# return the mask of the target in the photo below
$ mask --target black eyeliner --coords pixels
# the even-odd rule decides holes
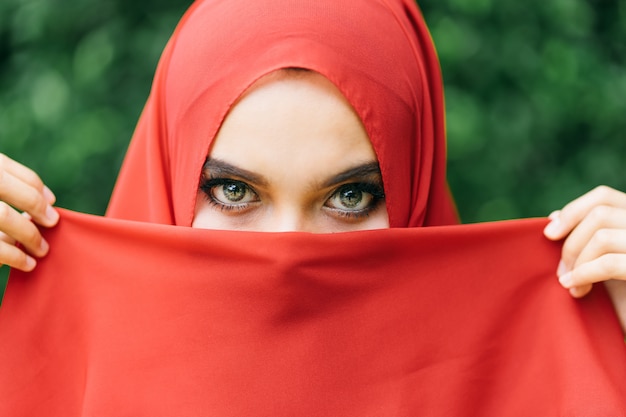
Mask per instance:
[[[370,182],[372,181],[366,181],[358,182],[356,181],[343,184],[337,187],[334,191],[331,196],[333,196],[342,191],[343,189],[350,188],[354,189],[360,192],[368,193],[372,196],[372,200],[369,206],[358,211],[348,210],[344,210],[337,208],[330,208],[333,212],[342,217],[353,220],[357,220],[368,216],[373,212],[378,209],[385,199],[384,187],[380,181]]]
[[[372,195],[375,200],[380,200],[385,198],[384,188],[381,184],[370,182],[357,182],[345,184],[339,187],[338,190],[342,189],[344,187],[350,187],[348,186],[356,187],[357,191],[366,192]]]
[[[213,189],[217,187],[231,184],[235,184],[244,187],[256,195],[256,191],[245,182],[225,177],[215,177],[207,178],[203,174],[199,188],[205,195],[207,202],[212,206],[219,209],[221,211],[230,211],[234,210],[238,211],[242,211],[249,207],[250,203],[234,204],[227,204],[220,201],[215,198],[212,192]]]
[[[248,188],[251,188],[244,182],[240,181],[221,177],[215,178],[203,178],[199,188],[205,192],[209,191],[213,188],[217,186],[231,184],[235,183],[236,184],[240,184]]]

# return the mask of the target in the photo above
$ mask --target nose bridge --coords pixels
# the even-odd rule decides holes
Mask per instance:
[[[308,217],[305,209],[296,205],[290,204],[282,204],[274,207],[271,214],[271,220],[268,225],[269,232],[298,232],[311,231],[311,221]]]

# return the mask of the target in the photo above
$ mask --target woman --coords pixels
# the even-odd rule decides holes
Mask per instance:
[[[432,412],[423,414],[465,415],[470,408],[481,415],[502,415],[502,409],[543,410],[548,403],[556,413],[579,406],[581,410],[621,410],[625,367],[619,329],[606,298],[601,298],[602,315],[593,315],[596,303],[574,303],[551,281],[549,297],[526,283],[491,272],[491,284],[482,285],[492,251],[479,261],[442,279],[452,255],[473,260],[473,255],[462,256],[472,245],[459,234],[440,241],[435,254],[447,259],[430,268],[432,275],[407,275],[407,264],[420,266],[437,257],[423,237],[429,230],[439,237],[447,228],[418,228],[458,221],[445,181],[443,98],[438,64],[424,23],[411,1],[198,0],[185,16],[163,54],[150,96],[118,179],[107,216],[186,228],[97,219],[100,226],[88,239],[80,234],[80,224],[65,220],[50,235],[78,224],[78,232],[64,241],[68,252],[59,267],[43,261],[31,278],[16,276],[11,279],[2,311],[4,415],[415,415],[424,403]],[[12,161],[5,160],[3,199],[27,211],[35,223],[5,208],[3,259],[21,268],[20,257],[43,255],[47,250],[33,224],[52,226],[57,220],[49,207],[54,199],[36,176]],[[575,229],[568,242],[592,240],[583,250],[570,243],[569,250],[589,253],[589,247],[598,247],[587,234],[601,228],[588,221],[592,207],[619,203],[623,195],[616,192],[590,194],[563,210],[552,238]],[[524,267],[557,248],[543,240],[536,229],[521,239],[509,239],[507,247]],[[116,239],[116,258],[94,250],[100,231],[113,229],[151,229],[141,240]],[[344,232],[358,229],[395,228],[330,235],[194,231],[188,227],[267,231]],[[80,281],[66,280],[64,274],[37,276],[38,272],[83,268]],[[98,275],[102,263],[123,269],[127,263],[134,273]],[[175,273],[158,274],[171,252],[176,252]],[[81,247],[98,261],[77,259],[72,248]],[[487,240],[499,248],[507,239],[500,234]],[[34,309],[20,300],[44,298]],[[155,237],[176,242],[171,246],[152,243]],[[553,309],[536,299],[561,302]],[[618,219],[624,214],[609,217],[620,234]],[[434,361],[418,349],[424,346],[433,353]],[[384,28],[385,37],[364,27]],[[549,323],[546,327],[536,326],[537,317]],[[487,323],[476,331],[468,324]],[[458,279],[470,269],[472,279]],[[470,341],[474,349],[457,348]],[[131,249],[146,250],[137,258]],[[20,241],[26,252],[11,244]]]
[[[324,13],[314,6],[305,11],[286,9],[273,2],[238,9],[199,1],[180,23],[206,12],[240,24],[239,32],[258,31],[254,19],[272,9],[272,24],[281,24],[281,33],[220,43],[218,35],[181,30],[180,38],[194,37],[205,46],[197,51],[178,51],[173,40],[165,52],[163,62],[168,62],[172,54],[186,54],[160,67],[151,98],[139,124],[109,208],[108,216],[153,222],[211,228],[272,231],[299,230],[325,232],[387,227],[408,227],[456,223],[453,206],[445,186],[444,131],[440,72],[426,28],[410,1],[385,4],[386,12],[377,15],[378,2],[358,4],[367,10],[342,23],[350,26],[338,35],[322,27],[311,28],[313,34],[328,42],[312,42],[310,37],[286,42],[284,33],[297,32],[308,14]],[[625,323],[625,286],[612,280],[626,280],[626,194],[601,186],[552,214],[545,235],[552,240],[565,239],[562,261],[557,270],[561,284],[576,298],[586,295],[594,282],[606,281],[616,307]],[[28,272],[36,266],[35,258],[45,256],[49,248],[34,225],[53,227],[59,219],[53,207],[54,197],[34,172],[3,156],[0,165],[0,262]],[[389,26],[390,15],[402,21],[394,34],[382,39],[359,28]],[[182,91],[166,94],[169,77],[187,79]],[[188,72],[190,64],[214,65],[201,74]],[[352,141],[338,148],[338,132],[348,133]],[[155,161],[173,161],[167,172],[155,168]],[[194,137],[193,123],[204,123],[203,136]],[[188,122],[172,134],[166,129],[182,119]],[[355,15],[348,5],[335,12],[337,16]],[[195,210],[179,208],[193,196]],[[350,51],[350,63],[336,51]],[[342,125],[332,125],[338,111]],[[214,105],[216,95],[225,101]],[[249,62],[243,63],[241,57],[250,55]],[[407,27],[416,32],[406,37]],[[190,174],[186,166],[198,167]],[[386,103],[384,109],[371,103]],[[251,86],[244,94],[240,86]],[[321,127],[336,129],[329,133]]]

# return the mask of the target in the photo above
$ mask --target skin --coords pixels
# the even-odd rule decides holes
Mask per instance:
[[[204,186],[198,191],[193,227],[237,230],[331,232],[389,227],[383,196],[372,200],[376,192],[359,188],[342,189],[345,185],[380,182],[380,176],[375,171],[376,157],[361,122],[345,99],[329,81],[316,73],[290,74],[282,71],[263,78],[243,95],[227,117],[217,137],[202,175]],[[564,240],[562,259],[557,271],[560,283],[576,298],[588,293],[594,283],[605,282],[626,332],[626,194],[602,185],[550,215],[551,221],[543,233],[551,240]],[[53,208],[55,197],[34,172],[0,153],[0,262],[30,272],[35,266],[35,258],[47,255],[48,247],[35,225],[51,227],[57,223],[58,215]],[[366,214],[354,215],[355,208],[370,207]]]
[[[56,199],[54,195],[34,172],[0,153],[0,265],[5,264],[18,269],[26,271],[32,270],[36,265],[35,257],[42,257],[48,253],[49,247],[46,241],[42,237],[35,224],[46,227],[51,227],[57,224],[59,216],[52,206]],[[21,243],[21,247],[16,247],[16,242]]]
[[[197,196],[193,227],[203,228],[273,232],[300,231],[322,233],[384,228],[389,228],[387,212],[382,197],[382,182],[375,153],[361,121],[347,101],[332,83],[318,73],[288,70],[275,72],[259,80],[239,100],[224,121],[216,138],[203,174],[204,185],[218,184],[208,189],[200,189]],[[236,197],[244,195],[240,201],[229,200],[229,187],[237,191]],[[223,180],[242,181],[223,184]]]
[[[574,297],[581,298],[590,292],[594,283],[604,282],[611,297],[623,330],[626,335],[626,194],[605,186],[599,186],[550,215],[551,222],[547,225],[544,231],[545,236],[552,240],[564,240],[562,258],[557,270],[559,281]]]

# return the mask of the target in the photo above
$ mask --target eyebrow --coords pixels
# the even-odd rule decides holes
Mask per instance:
[[[256,173],[235,166],[222,160],[213,158],[207,158],[203,166],[203,172],[208,171],[215,176],[230,176],[237,177],[258,185],[264,186],[268,185],[268,181],[262,176]]]
[[[225,161],[214,158],[207,158],[203,167],[203,171],[209,171],[212,176],[230,176],[240,178],[246,181],[266,187],[269,183],[266,178],[259,174],[233,165]],[[382,181],[382,176],[378,162],[373,161],[349,168],[329,178],[322,183],[322,187],[326,188],[352,179],[370,177],[374,176]]]
[[[378,162],[371,162],[353,167],[339,173],[326,180],[323,184],[323,187],[329,187],[351,179],[370,177],[375,176],[382,181],[382,177],[380,169]]]

